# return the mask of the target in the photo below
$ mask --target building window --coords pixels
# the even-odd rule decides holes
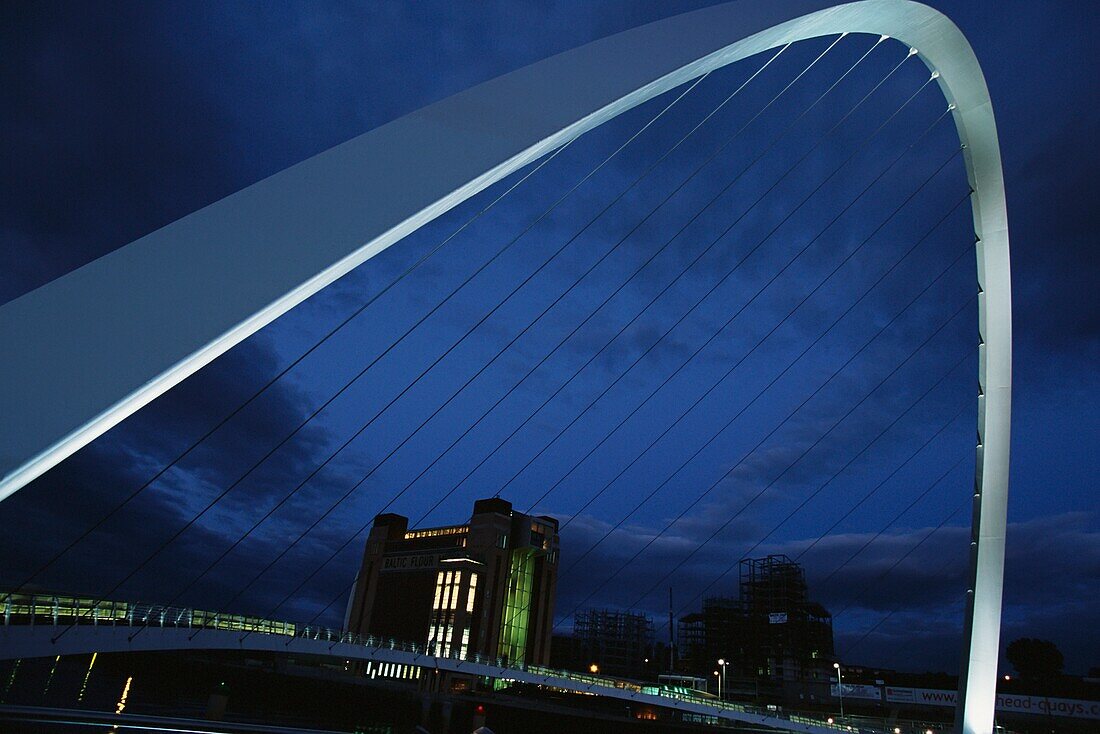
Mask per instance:
[[[453,535],[467,534],[469,526],[462,526],[458,526],[409,531],[405,533],[403,537],[406,540],[426,538]]]
[[[527,647],[527,636],[532,596],[534,568],[534,549],[526,548],[513,551],[507,583],[505,601],[501,623],[499,654],[511,663],[525,662]]]
[[[506,549],[508,545],[508,537],[507,533],[499,535],[497,543],[497,547],[502,549]]]
[[[468,591],[466,609],[467,614],[472,614],[474,609],[475,598],[478,576],[476,573],[471,573]]]
[[[441,597],[444,585],[444,572],[439,572],[437,576],[437,581],[433,604],[433,610],[436,610],[440,608]]]
[[[437,575],[436,589],[427,637],[427,642],[430,653],[443,657],[449,656],[452,650],[455,613],[459,603],[463,572],[439,571]]]
[[[468,624],[463,631],[459,653],[459,657],[463,659],[466,658],[469,645],[470,634],[471,630]]]

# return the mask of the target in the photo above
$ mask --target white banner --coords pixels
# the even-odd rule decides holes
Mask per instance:
[[[1014,713],[1061,716],[1073,718],[1100,719],[1100,701],[1091,701],[1042,697],[1018,694],[999,693],[997,697],[996,710],[1008,713]],[[887,686],[884,690],[884,697],[886,702],[955,707],[957,700],[957,692],[952,690],[908,688]],[[849,696],[845,687],[845,696]]]
[[[881,691],[877,686],[861,684],[852,684],[844,683],[842,689],[844,698],[859,699],[865,699],[881,701]],[[838,687],[835,683],[831,685],[831,693],[833,697],[838,697]]]

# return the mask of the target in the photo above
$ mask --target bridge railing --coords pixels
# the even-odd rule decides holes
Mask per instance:
[[[455,649],[445,656],[436,654],[435,646],[370,635],[363,635],[321,626],[305,625],[250,616],[144,603],[108,601],[59,595],[0,592],[0,615],[3,625],[96,625],[201,629],[273,635],[363,646],[375,649],[392,649],[432,658],[447,658],[576,683],[582,686],[610,688],[702,705],[718,710],[757,715],[846,732],[881,732],[878,728],[858,726],[854,720],[843,724],[809,716],[776,711],[762,707],[719,700],[710,695],[676,687],[648,684],[610,677],[521,663],[475,653],[461,657]]]
[[[99,600],[58,595],[8,593],[0,597],[0,612],[4,625],[117,625],[229,630],[295,636],[297,628],[293,623],[235,614],[227,614],[186,608],[149,604]]]

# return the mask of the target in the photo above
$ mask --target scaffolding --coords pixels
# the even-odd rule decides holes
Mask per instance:
[[[830,613],[819,604],[810,600],[804,570],[786,555],[770,555],[764,558],[746,559],[740,562],[739,597],[715,597],[704,599],[702,611],[684,616],[678,621],[682,658],[693,672],[705,675],[719,657],[731,661],[735,675],[776,680],[823,680],[827,675],[833,654],[833,639]]]
[[[803,569],[786,555],[779,554],[755,559],[745,559],[740,562],[740,598],[750,613],[760,613],[773,614],[788,613],[807,603],[807,586]]]
[[[630,677],[643,674],[654,644],[654,627],[652,619],[644,614],[604,609],[586,609],[575,614],[573,636],[583,657],[597,664],[602,672]]]

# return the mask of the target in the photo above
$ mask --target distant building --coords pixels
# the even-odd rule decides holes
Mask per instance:
[[[575,654],[585,665],[596,664],[601,673],[631,678],[647,678],[657,667],[656,659],[650,664],[654,643],[654,627],[652,619],[643,614],[601,609],[587,609],[579,612],[574,616],[573,643]]]
[[[811,696],[824,695],[831,675],[834,651],[831,614],[819,604],[810,600],[803,568],[784,555],[772,555],[765,558],[741,560],[739,598],[710,598],[705,600],[702,611],[684,616],[679,621],[679,639],[681,663],[691,673],[702,676],[711,675],[719,658],[728,661],[727,673],[730,691],[736,691],[752,680]]]
[[[467,524],[409,530],[407,517],[394,514],[378,514],[368,537],[362,563],[348,607],[347,630],[426,644],[437,656],[464,656],[476,653],[509,661],[542,664],[548,663],[558,565],[558,521],[551,517],[521,515],[504,499],[494,498],[475,501],[473,514]]]

